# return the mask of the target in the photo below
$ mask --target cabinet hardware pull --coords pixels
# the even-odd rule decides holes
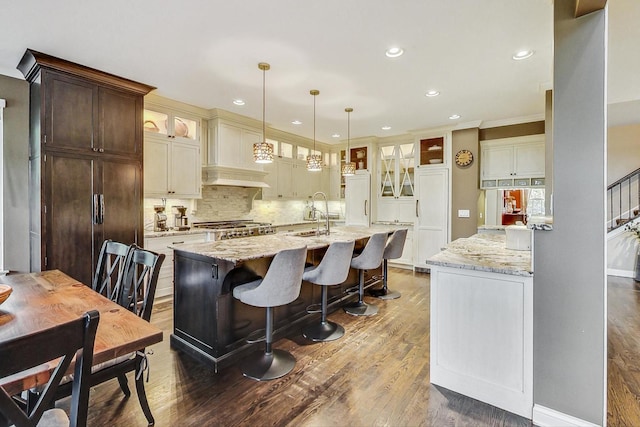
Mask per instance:
[[[368,200],[365,200],[364,203],[364,215],[367,216],[367,204]]]
[[[172,244],[183,244],[186,242],[182,241],[178,241],[176,242],[172,242]]]
[[[97,150],[101,153],[105,152],[104,151],[104,148],[100,148]]]
[[[94,147],[92,149],[93,152],[97,152],[98,150],[98,148]]]
[[[93,194],[93,223],[95,224],[99,224],[99,198],[98,194]]]
[[[216,264],[212,264],[212,278],[214,279],[218,279],[218,265]]]
[[[417,198],[416,203],[415,209],[416,217],[419,217],[419,199],[418,200]]]
[[[104,194],[100,194],[99,196],[100,204],[100,222],[98,223],[103,224],[104,222],[104,217],[105,207],[104,198]]]

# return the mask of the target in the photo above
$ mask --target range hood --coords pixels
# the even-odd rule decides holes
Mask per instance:
[[[246,169],[235,168],[219,166],[203,166],[202,171],[202,185],[210,185],[231,186],[242,187],[265,188],[271,187],[265,182],[265,178],[268,173],[261,171]]]

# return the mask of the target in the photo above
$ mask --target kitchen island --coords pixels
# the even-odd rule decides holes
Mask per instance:
[[[505,249],[506,235],[477,234],[468,238],[459,239],[451,243],[441,252],[428,259],[427,263],[431,269],[430,366],[430,382],[531,419],[533,403],[532,383],[533,379],[533,277],[531,252]]]
[[[318,265],[328,246],[335,241],[355,240],[355,251],[362,250],[372,233],[382,231],[361,227],[340,227],[331,231],[331,235],[303,236],[296,234],[265,235],[236,239],[178,245],[174,247],[174,330],[170,340],[172,348],[181,350],[215,369],[234,362],[247,353],[258,348],[247,342],[256,339],[265,323],[264,309],[244,304],[232,296],[234,286],[252,281],[264,276],[273,257],[281,250],[307,246],[307,263]],[[274,313],[275,338],[280,337],[316,319],[319,314],[308,314],[307,307],[320,302],[321,287],[303,281],[299,298],[290,304],[275,308]],[[338,308],[343,301],[354,299],[358,295],[346,291],[358,284],[357,271],[352,270],[344,284],[328,287],[330,311]],[[382,274],[380,269],[367,271],[368,286],[374,286],[373,276]]]

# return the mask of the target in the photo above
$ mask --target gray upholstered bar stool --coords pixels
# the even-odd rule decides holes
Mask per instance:
[[[328,286],[340,284],[346,280],[349,272],[351,260],[355,243],[353,240],[346,242],[335,242],[330,244],[320,263],[316,266],[308,267],[303,274],[303,280],[322,286],[321,317],[320,323],[315,323],[307,327],[303,332],[304,337],[313,341],[330,341],[338,339],[344,335],[344,328],[340,325],[327,320],[327,310]]]
[[[372,234],[361,254],[355,257],[351,261],[351,267],[355,268],[359,270],[359,301],[355,303],[345,306],[344,310],[349,314],[360,316],[366,316],[375,315],[378,311],[378,306],[366,304],[363,300],[364,294],[364,270],[378,268],[381,264],[387,236],[387,232]]]
[[[388,259],[396,259],[401,257],[403,251],[408,229],[404,228],[402,229],[398,229],[394,231],[387,241],[383,255],[383,284],[382,288],[373,290],[371,291],[371,295],[383,300],[396,299],[401,296],[400,292],[388,289]]]
[[[249,356],[242,362],[241,367],[244,376],[260,381],[275,379],[283,376],[290,372],[295,365],[295,358],[287,351],[272,348],[273,334],[273,307],[289,304],[299,297],[307,250],[306,246],[300,248],[284,250],[277,253],[272,261],[264,278],[233,288],[233,296],[246,304],[266,308],[265,343],[265,353],[255,353]]]

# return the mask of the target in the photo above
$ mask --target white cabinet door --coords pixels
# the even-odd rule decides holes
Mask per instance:
[[[338,165],[334,167],[331,167],[329,174],[330,175],[329,180],[329,190],[328,195],[331,200],[339,200],[343,197],[341,194],[341,169]]]
[[[170,186],[172,194],[179,195],[183,197],[189,197],[199,198],[201,195],[201,168],[200,149],[198,145],[176,142],[172,142],[171,149]]]
[[[545,176],[545,146],[543,141],[539,143],[514,145],[515,176],[519,177],[540,178]]]
[[[449,229],[449,202],[448,169],[437,169],[419,168],[417,175],[416,184],[417,190],[416,207],[417,219],[414,231],[415,248],[414,263],[416,267],[426,268],[426,259],[437,253],[448,243]]]
[[[263,165],[263,169],[267,174],[265,177],[265,182],[269,187],[262,188],[262,196],[263,200],[272,200],[277,198],[278,192],[278,175],[277,171],[278,167],[278,158],[271,163]]]
[[[253,147],[254,143],[259,143],[262,139],[262,134],[257,132],[244,129],[242,131],[240,151],[240,158],[243,162],[241,167],[249,169],[258,169],[255,162],[253,160]]]
[[[276,173],[277,175],[277,198],[280,199],[290,198],[293,197],[293,162],[290,160],[278,160],[277,163]]]
[[[169,168],[170,142],[166,140],[152,140],[145,137],[143,158],[144,167],[144,190],[145,196],[153,196],[166,197],[169,191]]]
[[[496,179],[513,177],[514,169],[514,150],[512,145],[508,145],[506,146],[495,146],[484,148],[482,151],[482,179]]]
[[[364,226],[368,227],[370,224],[370,202],[371,180],[369,172],[363,172],[352,176],[346,177],[345,200],[345,223],[348,227],[350,225],[357,226]]]

